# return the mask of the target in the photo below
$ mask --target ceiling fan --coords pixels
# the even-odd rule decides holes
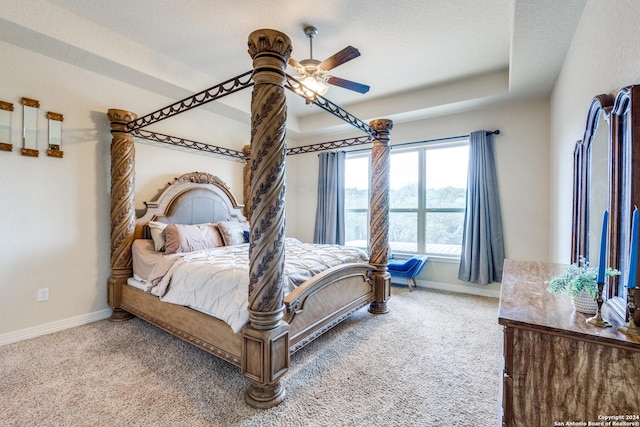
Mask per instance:
[[[329,88],[322,83],[324,82],[363,94],[369,91],[370,87],[366,85],[337,77],[325,74],[334,68],[360,56],[360,52],[352,46],[348,46],[330,57],[322,61],[313,59],[313,46],[312,42],[317,34],[317,29],[312,26],[307,26],[304,30],[305,35],[309,38],[310,50],[310,57],[299,62],[292,58],[289,59],[288,64],[295,68],[299,75],[298,80],[302,82],[307,88],[311,89],[320,95],[324,95]]]

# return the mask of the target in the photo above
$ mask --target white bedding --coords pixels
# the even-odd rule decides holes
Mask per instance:
[[[148,277],[146,290],[160,297],[161,301],[187,306],[215,317],[226,322],[235,332],[239,332],[248,321],[248,293],[249,269],[248,244],[235,245],[175,255],[169,264],[164,257],[161,263],[162,267],[154,269],[154,277]],[[303,243],[295,239],[287,238],[285,242],[285,294],[313,276],[331,267],[345,263],[357,263],[368,262],[366,253],[358,248],[333,245],[320,245]]]

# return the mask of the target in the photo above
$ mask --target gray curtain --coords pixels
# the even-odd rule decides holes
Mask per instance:
[[[497,181],[493,151],[492,135],[483,130],[471,133],[469,147],[469,162],[467,192],[461,258],[458,276],[460,280],[484,285],[496,281],[501,281],[502,277],[504,257],[504,242]]]
[[[346,152],[326,152],[319,155],[318,195],[314,236],[314,243],[331,244],[338,244],[343,245],[345,241],[344,218],[345,184],[344,172]]]

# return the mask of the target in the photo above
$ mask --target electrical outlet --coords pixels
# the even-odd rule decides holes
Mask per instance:
[[[49,298],[49,288],[41,288],[37,290],[37,301],[40,302],[47,301]]]

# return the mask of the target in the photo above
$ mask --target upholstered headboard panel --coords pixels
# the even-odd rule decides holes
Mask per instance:
[[[146,202],[147,209],[144,215],[136,220],[136,227],[135,238],[149,238],[147,223],[151,221],[179,224],[192,224],[213,223],[226,220],[244,221],[246,219],[242,213],[242,206],[238,205],[225,183],[213,175],[195,172],[183,175],[170,184],[153,202]]]
[[[200,188],[196,188],[178,195],[172,202],[164,218],[158,218],[160,221],[179,224],[192,224],[211,223],[231,219],[231,214],[228,200],[223,199],[220,195],[207,189]]]

